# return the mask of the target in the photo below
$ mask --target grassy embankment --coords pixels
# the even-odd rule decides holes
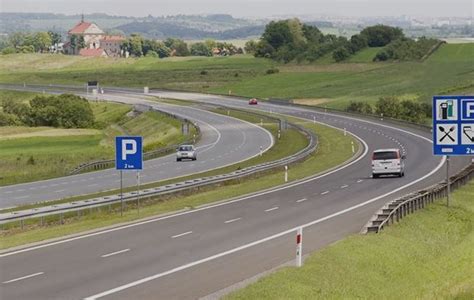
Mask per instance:
[[[403,219],[400,223],[389,227],[377,234],[351,236],[311,255],[305,262],[302,268],[286,267],[241,290],[231,294],[224,299],[410,299],[474,299],[474,181],[469,185],[453,193],[451,208],[447,209],[444,201],[440,201]]]
[[[266,59],[254,58],[250,56],[218,57],[208,58],[196,57],[160,59],[146,58],[121,60],[28,54],[0,57],[0,82],[21,82],[82,84],[88,80],[97,79],[105,85],[175,88],[205,92],[227,93],[230,89],[233,94],[251,97],[304,99],[306,103],[337,108],[343,108],[352,100],[375,102],[381,96],[397,96],[404,99],[419,98],[423,101],[429,101],[434,94],[468,94],[474,92],[474,54],[474,43],[468,44],[444,44],[424,62],[388,62],[380,63],[372,62],[372,58],[379,49],[370,48],[362,50],[345,62],[335,64],[329,54],[312,64],[280,64]],[[266,76],[266,70],[276,66],[281,72]]]
[[[133,117],[125,116],[132,108],[127,105],[108,103],[91,103],[98,129],[69,129],[46,127],[36,127],[14,126],[0,127],[0,186],[50,178],[67,175],[73,168],[85,162],[113,158],[114,148],[114,139],[115,135],[131,134],[144,136],[145,150],[153,149],[180,142],[186,138],[181,134],[179,121],[159,113],[149,112]],[[34,93],[0,91],[0,97],[25,102],[34,97]]]
[[[66,224],[59,226],[57,218],[51,218],[50,224],[44,227],[38,227],[38,221],[27,222],[28,226],[22,231],[16,226],[12,228],[3,227],[1,248],[7,248],[23,244],[90,230],[124,222],[138,220],[144,217],[152,216],[184,209],[191,209],[198,206],[243,195],[283,184],[284,180],[284,170],[278,170],[257,178],[250,178],[230,184],[220,186],[209,189],[201,189],[199,193],[194,192],[190,195],[166,197],[161,199],[157,204],[155,200],[140,209],[140,215],[137,214],[137,210],[133,209],[126,210],[123,217],[114,212],[103,211],[85,215],[79,218],[74,215],[66,219]],[[288,180],[292,181],[307,177],[341,164],[349,159],[352,155],[350,144],[353,139],[334,129],[296,119],[288,118],[293,122],[298,122],[302,125],[317,133],[319,138],[319,146],[318,151],[306,159],[304,163],[297,163],[290,168]],[[306,142],[299,133],[282,135],[282,141],[274,146],[275,150],[269,150],[267,155],[277,158],[284,151],[285,145],[299,145],[298,150],[305,146]],[[133,202],[128,206],[133,208]],[[278,150],[277,147],[284,147]],[[235,170],[236,166],[231,166]],[[264,159],[258,157],[255,159]],[[259,119],[254,121],[259,122]]]

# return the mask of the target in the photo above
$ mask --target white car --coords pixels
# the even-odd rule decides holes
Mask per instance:
[[[405,172],[405,155],[401,155],[400,149],[380,149],[374,151],[372,157],[372,177],[377,178],[381,175],[397,175],[400,177],[404,176]]]
[[[177,153],[176,160],[179,161],[183,160],[184,159],[189,159],[193,160],[193,161],[197,159],[197,155],[195,147],[192,145],[182,145],[177,148]]]

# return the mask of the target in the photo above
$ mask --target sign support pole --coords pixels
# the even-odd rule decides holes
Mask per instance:
[[[446,173],[447,191],[447,207],[449,207],[450,201],[450,178],[449,174],[450,164],[450,158],[448,154],[446,157],[447,158],[446,163]]]
[[[124,206],[123,199],[123,172],[124,171],[120,170],[120,191],[121,207],[121,218],[123,215],[123,210]]]
[[[140,212],[140,173],[141,172],[137,171],[137,211],[139,215]]]

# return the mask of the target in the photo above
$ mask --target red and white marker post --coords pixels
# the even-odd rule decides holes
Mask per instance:
[[[296,255],[296,265],[297,267],[301,267],[302,265],[302,238],[303,228],[301,227],[297,229],[296,244],[297,244]]]

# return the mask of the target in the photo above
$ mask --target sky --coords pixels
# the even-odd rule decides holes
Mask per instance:
[[[237,17],[266,17],[282,15],[295,15],[318,16],[323,15],[346,16],[399,16],[404,15],[430,17],[472,17],[474,0],[194,0],[78,0],[0,0],[0,12],[48,12],[69,14],[92,13],[97,12],[125,16],[157,16],[183,14],[206,14],[221,13],[230,14]]]

